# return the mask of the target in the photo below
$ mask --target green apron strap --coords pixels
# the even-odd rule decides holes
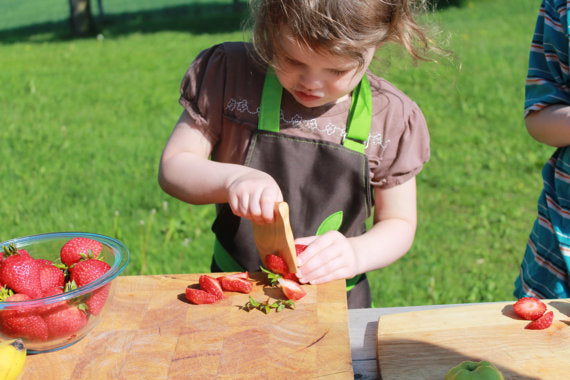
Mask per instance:
[[[346,147],[357,152],[364,153],[367,144],[372,118],[372,96],[369,82],[365,74],[360,83],[354,88],[352,95],[351,106],[349,112],[347,123],[347,131],[342,143]]]
[[[214,244],[214,260],[217,266],[224,272],[243,272],[244,268],[233,258],[221,244],[216,237]]]
[[[282,87],[274,71],[271,67],[268,67],[265,78],[260,107],[258,129],[261,130],[274,132],[278,133],[280,125],[280,116],[281,114],[280,109],[282,94]]]

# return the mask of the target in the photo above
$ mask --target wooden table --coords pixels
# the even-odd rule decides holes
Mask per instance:
[[[350,343],[353,369],[355,379],[378,379],[378,372],[376,354],[377,335],[378,319],[384,315],[441,308],[464,306],[464,304],[450,304],[446,305],[433,305],[402,307],[379,308],[363,309],[348,309]]]

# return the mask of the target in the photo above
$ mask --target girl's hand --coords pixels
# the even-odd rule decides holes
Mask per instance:
[[[281,191],[277,183],[271,176],[264,172],[247,167],[243,167],[239,171],[236,176],[232,176],[227,187],[228,197],[228,202],[234,214],[248,219],[255,223],[260,224],[269,223],[273,221],[274,217],[274,204],[283,200]]]
[[[320,236],[317,236],[297,239],[294,243],[309,245],[297,258],[299,267],[297,275],[301,283],[319,284],[335,280],[351,278],[358,273],[358,265],[356,253],[346,237],[338,231],[330,231]]]

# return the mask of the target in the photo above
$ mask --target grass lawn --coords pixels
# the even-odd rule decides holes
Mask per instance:
[[[167,196],[158,186],[156,179],[159,155],[181,111],[177,101],[180,81],[188,65],[199,51],[221,41],[247,39],[241,28],[243,14],[231,12],[230,1],[201,2],[163,1],[159,10],[152,1],[104,1],[106,17],[99,37],[73,39],[68,36],[67,8],[61,0],[30,1],[0,5],[0,135],[0,215],[2,219],[1,239],[46,232],[67,230],[96,232],[120,238],[129,248],[133,257],[126,274],[208,272],[213,238],[210,228],[214,213],[213,206],[190,206]],[[539,2],[531,0],[473,0],[458,8],[449,6],[426,18],[442,30],[438,37],[455,53],[455,60],[439,64],[421,63],[415,68],[404,55],[390,48],[383,50],[373,70],[397,85],[420,105],[429,124],[432,141],[432,158],[418,177],[419,225],[415,244],[405,257],[390,267],[370,273],[375,305],[386,306],[512,300],[513,285],[534,218],[541,185],[540,171],[553,149],[538,144],[527,135],[522,117],[523,97],[528,53]]]

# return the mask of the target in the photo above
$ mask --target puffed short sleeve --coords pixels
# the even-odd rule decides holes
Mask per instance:
[[[421,170],[430,157],[430,139],[426,121],[422,112],[416,103],[404,96],[392,98],[390,110],[379,115],[384,115],[383,122],[386,126],[383,136],[383,141],[369,158],[371,174],[371,185],[383,188],[390,188],[401,184],[416,176]]]
[[[216,45],[201,52],[190,65],[183,78],[180,88],[180,95],[179,102],[189,115],[195,126],[203,131],[213,145],[217,142],[222,124],[222,116],[224,93],[225,89],[226,57],[224,50],[223,45]]]

